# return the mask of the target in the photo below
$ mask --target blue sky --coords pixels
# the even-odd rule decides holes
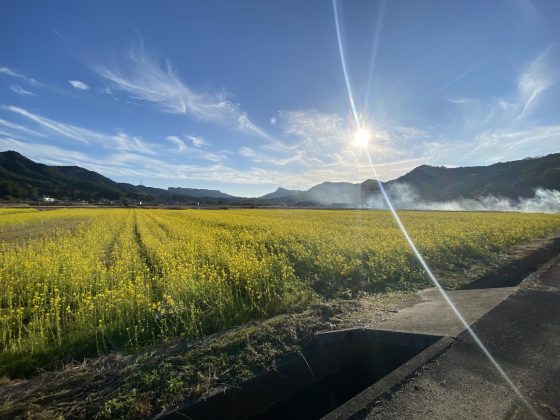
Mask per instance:
[[[325,180],[360,182],[372,175],[363,151],[350,142],[355,129],[339,55],[331,0],[226,1],[141,1],[41,2],[20,0],[3,2],[0,23],[0,150],[16,150],[34,160],[50,164],[72,164],[95,170],[115,180],[160,187],[177,186],[218,189],[237,195],[258,196],[280,187],[307,188]],[[454,166],[481,165],[560,152],[560,2],[556,0],[437,1],[395,0],[337,0],[342,41],[352,92],[361,118],[374,135],[368,147],[382,180],[394,179],[421,164]]]

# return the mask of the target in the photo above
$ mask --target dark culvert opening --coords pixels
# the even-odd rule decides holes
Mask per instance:
[[[320,418],[344,403],[388,374],[419,353],[421,349],[410,347],[379,343],[373,343],[362,350],[363,354],[348,355],[346,360],[341,360],[340,366],[324,378],[306,386],[301,390],[293,394],[287,398],[275,404],[263,413],[250,417],[255,420],[266,419],[315,419]]]
[[[204,400],[182,406],[161,416],[167,418],[190,418],[194,420],[222,418],[235,419],[315,419],[320,418],[343,404],[416,356],[441,338],[436,336],[365,329],[352,329],[318,334],[312,344],[305,349],[302,354],[294,355],[277,366],[276,370],[266,372],[253,378],[237,387],[233,387],[217,393]]]

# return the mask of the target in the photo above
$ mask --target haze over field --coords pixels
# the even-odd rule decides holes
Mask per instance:
[[[389,194],[393,201],[393,205],[398,209],[431,210],[460,211],[496,211],[517,212],[540,213],[560,213],[560,192],[555,190],[538,189],[533,198],[520,198],[516,200],[510,199],[504,197],[488,195],[472,199],[467,199],[453,200],[441,202],[432,202],[422,200],[414,190],[408,184],[397,184],[389,189]],[[371,208],[378,209],[384,209],[386,206],[381,195],[379,194],[369,200],[368,204]]]
[[[109,201],[123,205],[139,204],[206,205],[246,205],[289,207],[346,207],[380,209],[388,208],[379,189],[382,184],[396,209],[468,211],[506,211],[556,213],[560,212],[560,154],[552,154],[545,157],[503,163],[482,167],[451,168],[424,166],[416,168],[402,177],[380,184],[371,178],[361,183],[335,182],[324,182],[304,191],[280,188],[261,197],[251,198],[237,197],[215,190],[172,187],[162,189],[116,182],[97,173],[75,166],[50,166],[34,162],[14,151],[0,152],[0,199],[9,202],[36,202],[47,196],[60,202],[85,204],[84,202],[103,203]]]

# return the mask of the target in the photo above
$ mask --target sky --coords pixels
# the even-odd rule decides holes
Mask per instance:
[[[281,187],[303,190],[325,181],[360,182],[373,176],[363,149],[352,143],[357,126],[352,112],[339,47],[332,0],[178,1],[13,1],[2,2],[0,17],[0,150],[15,150],[36,161],[56,165],[79,165],[119,181],[158,187],[210,188],[241,196],[259,196]],[[560,2],[556,0],[337,0],[341,46],[352,96],[360,124],[372,133],[368,148],[381,180],[391,180],[422,164],[453,166],[484,165],[560,152]]]

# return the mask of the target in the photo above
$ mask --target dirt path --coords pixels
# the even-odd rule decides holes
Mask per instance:
[[[66,229],[70,230],[75,228],[85,219],[65,219],[38,223],[30,223],[18,226],[10,226],[0,230],[0,242],[15,246],[15,245],[39,239],[40,238],[56,229]]]

